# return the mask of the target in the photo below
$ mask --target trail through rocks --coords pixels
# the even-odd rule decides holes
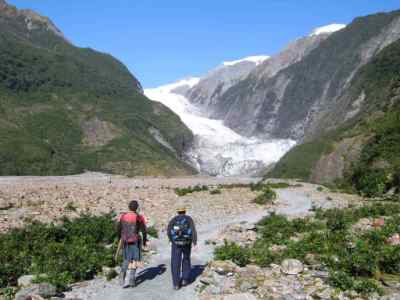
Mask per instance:
[[[70,298],[74,297],[85,299],[114,300],[143,299],[148,299],[161,300],[166,299],[170,300],[177,299],[181,300],[190,299],[197,299],[194,283],[175,292],[172,288],[172,284],[169,263],[170,246],[165,237],[165,233],[163,231],[160,239],[153,242],[157,248],[158,253],[150,258],[149,265],[143,270],[139,271],[138,284],[137,288],[122,289],[118,284],[118,279],[108,282],[103,279],[99,279],[89,282],[87,286],[76,289],[67,295]],[[229,218],[219,218],[198,227],[199,237],[199,245],[197,250],[192,253],[192,268],[194,279],[200,275],[206,263],[212,259],[213,249],[212,245],[206,245],[205,241],[214,238],[225,226],[245,221],[253,224],[272,211],[290,216],[302,216],[308,214],[311,207],[317,203],[320,206],[328,207],[335,205],[335,202],[329,201],[324,197],[314,197],[315,195],[310,193],[310,188],[315,191],[315,186],[307,185],[308,188],[292,188],[277,190],[278,194],[278,199],[276,205],[272,208],[261,210],[254,210],[244,211],[240,216]]]

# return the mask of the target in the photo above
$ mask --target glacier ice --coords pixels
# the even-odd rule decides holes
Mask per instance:
[[[203,116],[201,112],[182,95],[172,92],[180,85],[189,83],[186,80],[156,88],[144,90],[146,96],[152,100],[161,102],[175,112],[181,119],[192,131],[195,136],[194,142],[191,148],[187,153],[190,161],[201,173],[218,176],[257,175],[269,165],[277,161],[292,147],[297,143],[292,140],[261,140],[257,138],[252,138],[244,137],[235,132],[223,124],[223,120],[215,120]],[[195,84],[196,80],[190,79],[189,84]]]

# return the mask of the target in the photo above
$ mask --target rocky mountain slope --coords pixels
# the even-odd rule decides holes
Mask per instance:
[[[326,117],[326,121],[329,125],[337,114],[341,116],[346,115],[347,121],[337,129],[329,130],[296,147],[285,155],[269,176],[303,178],[312,181],[337,185],[343,188],[354,189],[368,196],[380,196],[389,192],[389,195],[400,192],[400,53],[400,39],[384,49],[369,63],[359,70],[349,84],[350,88],[343,96],[338,99],[339,107]]]
[[[214,115],[219,118],[223,118],[225,125],[242,134],[249,136],[267,136],[300,140],[316,134],[327,126],[336,125],[346,119],[346,115],[340,108],[338,101],[348,88],[351,80],[359,69],[373,58],[384,48],[400,37],[400,12],[396,11],[391,13],[383,13],[355,19],[352,23],[340,30],[330,34],[312,35],[297,41],[281,53],[273,57],[258,67],[245,78],[230,88],[218,99]],[[325,122],[327,114],[331,116],[329,124]]]
[[[238,60],[225,62],[218,67],[210,71],[207,75],[203,77],[193,86],[189,89],[185,91],[184,95],[194,104],[198,107],[201,108],[203,113],[209,116],[219,118],[215,116],[214,110],[214,106],[217,105],[221,95],[238,82],[248,76],[250,72],[265,61],[269,59],[269,56],[251,56]]]
[[[192,169],[178,159],[184,149],[191,142],[192,134],[174,113],[160,103],[152,102],[144,96],[140,83],[127,69],[124,65],[110,55],[101,53],[88,48],[78,48],[68,42],[61,32],[49,19],[29,10],[19,10],[4,1],[0,1],[0,175],[23,175],[68,174],[81,172],[85,170],[95,170],[133,175],[168,175],[193,173]]]

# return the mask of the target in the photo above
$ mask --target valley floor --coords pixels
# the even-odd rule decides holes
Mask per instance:
[[[337,194],[329,194],[333,200],[326,200],[328,192],[318,192],[315,185],[304,183],[302,187],[290,188],[278,190],[278,198],[276,204],[271,207],[253,207],[245,197],[241,200],[248,205],[241,206],[241,211],[236,211],[235,215],[227,214],[221,217],[219,211],[209,210],[207,206],[203,208],[211,218],[207,223],[200,222],[199,229],[199,248],[192,254],[194,275],[199,275],[207,263],[213,256],[213,247],[205,242],[217,238],[228,225],[244,222],[253,224],[272,211],[290,216],[303,216],[309,214],[313,205],[327,208],[341,206],[346,206],[351,202],[357,202],[358,198],[354,196]],[[175,299],[186,300],[198,298],[195,288],[196,283],[177,291],[173,291],[169,266],[169,259],[170,247],[163,233],[160,239],[152,241],[153,247],[157,250],[157,254],[151,257],[146,268],[139,273],[139,285],[134,289],[122,289],[118,284],[117,278],[110,282],[101,278],[78,285],[68,296],[72,298],[110,300],[113,299],[124,300],[138,298],[159,300],[166,299],[170,300]],[[194,217],[198,217],[195,212]]]
[[[24,222],[31,219],[47,222],[56,220],[63,216],[76,217],[83,212],[101,214],[113,211],[119,213],[125,211],[128,202],[132,199],[140,198],[141,211],[149,219],[149,223],[161,231],[160,239],[152,241],[152,246],[157,253],[149,258],[149,262],[141,277],[144,281],[135,289],[121,290],[116,279],[110,282],[100,278],[87,282],[78,284],[66,297],[84,299],[129,299],[142,296],[146,299],[196,299],[195,284],[176,292],[172,291],[169,267],[169,246],[165,237],[165,225],[174,214],[178,206],[185,205],[197,224],[200,238],[199,249],[193,253],[193,264],[196,272],[200,273],[205,264],[212,259],[213,247],[204,242],[217,237],[226,226],[244,221],[254,223],[272,211],[292,216],[307,215],[313,206],[329,208],[343,206],[360,201],[359,197],[352,195],[332,193],[315,185],[306,183],[292,187],[277,190],[278,197],[275,205],[265,206],[256,205],[251,201],[259,194],[248,187],[241,186],[231,187],[226,185],[247,184],[260,180],[256,178],[221,178],[196,176],[175,178],[130,178],[93,173],[62,177],[0,177],[0,229],[4,232],[13,227],[23,226]],[[196,185],[206,185],[210,187],[222,185],[220,194],[213,195],[208,191],[197,192],[180,197],[175,193],[174,188],[183,188]]]

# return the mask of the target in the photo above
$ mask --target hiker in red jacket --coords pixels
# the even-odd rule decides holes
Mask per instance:
[[[145,217],[137,213],[139,205],[138,202],[134,200],[129,203],[129,212],[122,214],[119,219],[118,226],[118,234],[120,239],[120,243],[122,243],[123,261],[121,272],[121,284],[125,287],[134,287],[136,284],[136,269],[141,266],[142,254],[142,243],[144,247],[146,247],[147,241],[147,231]],[[142,238],[140,235],[142,232]]]

